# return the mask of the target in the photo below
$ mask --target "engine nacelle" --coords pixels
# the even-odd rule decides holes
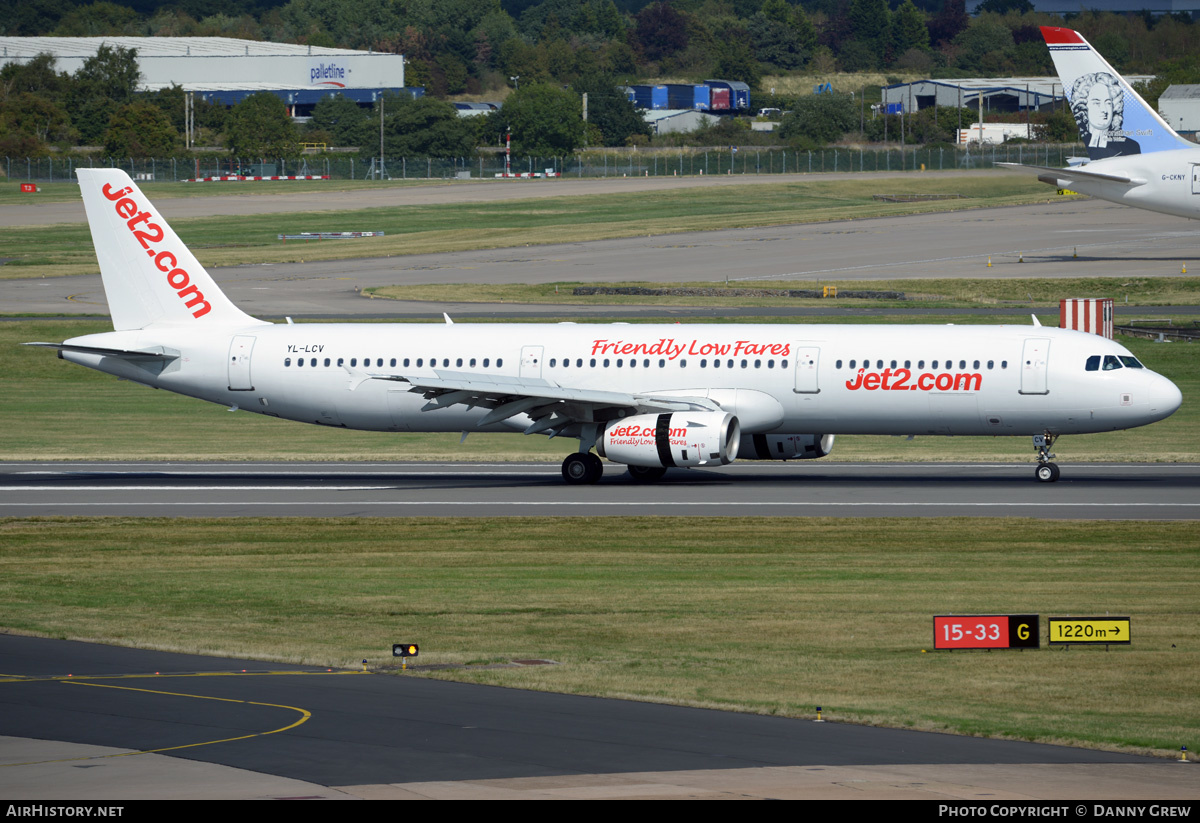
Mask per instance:
[[[741,436],[738,454],[742,459],[755,460],[776,460],[813,459],[823,457],[831,452],[836,435],[802,434],[754,434]]]
[[[608,460],[629,465],[648,467],[690,467],[713,464],[727,464],[736,459],[741,438],[740,425],[736,416],[726,412],[677,412],[654,415],[638,415],[609,423],[597,443],[597,452]]]

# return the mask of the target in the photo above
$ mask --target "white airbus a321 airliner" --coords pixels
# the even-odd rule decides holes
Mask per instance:
[[[1038,450],[1037,480],[1052,482],[1060,475],[1049,448],[1061,434],[1095,433],[1145,425],[1166,418],[1181,405],[1181,393],[1171,381],[1147,369],[1122,346],[1096,335],[1037,326],[658,325],[494,324],[272,324],[250,317],[233,305],[128,176],[120,170],[77,170],[115,331],[37,345],[58,349],[60,358],[143,384],[257,413],[320,425],[391,432],[519,432],[576,438],[580,447],[563,461],[562,474],[569,484],[595,483],[602,475],[602,458],[627,465],[634,481],[658,480],[668,467],[719,465],[742,459],[808,459],[828,455],[836,434],[1033,436]]]

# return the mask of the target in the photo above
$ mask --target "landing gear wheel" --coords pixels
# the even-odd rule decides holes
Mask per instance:
[[[600,458],[594,454],[578,452],[567,456],[564,460],[562,466],[562,474],[565,481],[571,485],[578,485],[593,484],[599,481],[603,473],[603,464]]]
[[[1040,482],[1049,483],[1056,482],[1060,476],[1060,468],[1054,463],[1048,462],[1038,465],[1035,471],[1035,477]]]
[[[1044,483],[1054,483],[1060,478],[1060,472],[1059,467],[1051,461],[1056,455],[1050,452],[1054,443],[1060,436],[1047,430],[1043,434],[1034,436],[1033,440],[1039,463],[1035,469],[1035,477],[1037,481]]]
[[[651,483],[659,481],[666,474],[666,468],[662,467],[649,467],[629,465],[628,472],[631,480],[636,484]]]

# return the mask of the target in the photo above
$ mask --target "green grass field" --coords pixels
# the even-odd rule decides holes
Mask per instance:
[[[253,263],[311,261],[588,241],[632,236],[881,216],[1049,201],[1057,197],[1052,189],[1020,175],[1002,175],[949,180],[916,176],[887,181],[890,188],[907,193],[936,193],[951,187],[966,198],[918,203],[881,203],[871,197],[879,192],[879,180],[805,178],[783,184],[703,188],[594,196],[553,197],[528,201],[421,206],[197,218],[171,220],[172,227],[206,267]],[[80,223],[54,227],[54,243],[48,247],[44,233],[21,228],[0,229],[0,258],[10,259],[0,270],[4,278],[71,275],[98,272],[88,228]],[[352,241],[280,242],[277,234],[351,230],[384,231],[386,236]]]
[[[1009,519],[766,519],[652,518],[179,520],[96,518],[0,521],[0,625],[16,631],[182,651],[350,666],[365,658],[374,666],[392,666],[390,643],[419,642],[418,664],[464,664],[429,676],[499,685],[806,717],[819,705],[834,720],[1168,753],[1200,741],[1200,613],[1200,556],[1194,523],[1051,522]],[[1133,646],[1099,649],[935,653],[931,651],[933,614],[1036,613],[1047,616],[1120,614],[1132,617]],[[470,665],[529,658],[554,660],[558,665],[503,669],[474,668]]]

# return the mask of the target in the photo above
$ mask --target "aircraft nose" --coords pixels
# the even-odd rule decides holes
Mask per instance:
[[[1149,396],[1151,412],[1156,415],[1158,419],[1166,418],[1179,409],[1182,403],[1182,394],[1179,388],[1171,381],[1157,374],[1150,388]]]

